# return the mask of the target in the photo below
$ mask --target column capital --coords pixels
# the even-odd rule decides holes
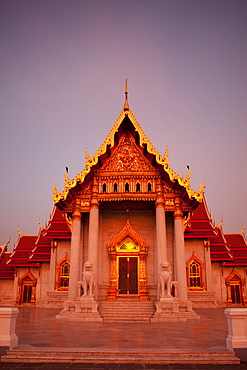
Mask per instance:
[[[57,240],[56,239],[52,239],[51,244],[52,250],[56,250],[57,248]]]
[[[92,188],[92,195],[90,203],[91,209],[94,208],[99,208],[98,195],[98,179],[96,178],[94,178]]]
[[[161,179],[157,179],[156,184],[156,204],[155,202],[156,208],[159,207],[163,207],[163,208],[165,207],[165,203],[163,195],[163,188]]]
[[[210,240],[209,239],[205,239],[204,242],[204,247],[206,250],[210,249]]]
[[[98,198],[94,196],[91,198],[90,206],[92,207],[90,207],[91,209],[94,208],[98,209],[99,207],[99,205]]]
[[[72,220],[80,220],[81,218],[81,203],[80,198],[76,198],[74,202],[74,207],[72,215]]]
[[[175,219],[183,219],[183,213],[181,205],[181,201],[180,197],[175,197],[174,202],[175,203],[174,216]]]

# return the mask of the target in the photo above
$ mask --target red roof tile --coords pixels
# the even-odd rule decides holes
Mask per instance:
[[[2,248],[0,255],[0,279],[14,279],[15,275],[15,271],[14,267],[8,266],[7,263],[10,257],[10,255],[11,253],[6,251],[6,249]]]
[[[40,265],[36,263],[34,264],[30,262],[29,257],[30,256],[37,237],[36,235],[25,235],[21,233],[20,233],[16,244],[8,262],[9,267],[10,266],[38,266]]]
[[[231,263],[227,262],[223,264],[225,265],[238,265],[247,266],[247,242],[243,232],[238,233],[226,234],[225,233],[225,237],[228,243],[231,253],[233,256],[233,260]]]
[[[230,250],[227,245],[227,242],[223,234],[222,228],[217,226],[213,225],[210,213],[209,213],[205,198],[203,201],[193,213],[191,219],[188,224],[184,235],[186,239],[200,238],[204,239],[208,239],[210,241],[210,245],[211,261],[232,261],[232,255],[230,254]]]
[[[59,209],[55,206],[54,205],[53,211],[47,226],[43,235],[43,237],[53,239],[71,239],[71,231],[69,227],[65,218]]]
[[[29,257],[30,261],[35,262],[48,262],[50,261],[51,247],[51,239],[49,238],[45,238],[43,233],[47,232],[45,228],[40,228],[39,234],[36,241],[34,246],[32,252]]]

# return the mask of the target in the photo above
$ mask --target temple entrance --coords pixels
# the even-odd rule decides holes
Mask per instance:
[[[235,268],[234,268],[232,272],[228,277],[226,280],[227,290],[227,302],[228,306],[239,305],[246,305],[246,300],[243,287],[243,281],[244,281],[240,274],[237,272]]]
[[[108,244],[108,250],[110,258],[110,279],[107,300],[115,300],[120,296],[124,297],[128,296],[129,297],[138,296],[141,301],[149,300],[147,283],[146,278],[146,259],[148,250],[148,246],[140,235],[136,233],[134,229],[132,228],[128,219],[127,219],[124,227],[112,240],[110,244]]]
[[[118,260],[119,269],[118,280],[118,291],[119,295],[130,295],[134,294],[134,295],[138,294],[138,257],[119,257]]]
[[[22,278],[18,279],[19,291],[16,301],[17,304],[26,304],[35,305],[36,297],[36,288],[37,280],[32,274],[29,270]]]

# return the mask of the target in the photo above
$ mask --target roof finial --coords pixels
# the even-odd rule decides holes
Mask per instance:
[[[126,77],[125,90],[125,98],[124,111],[129,111],[128,95],[128,82]]]

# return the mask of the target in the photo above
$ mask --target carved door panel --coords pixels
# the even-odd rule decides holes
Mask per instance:
[[[138,294],[138,257],[119,257],[119,285],[118,290],[119,288],[119,294]]]
[[[23,285],[22,296],[21,303],[31,303],[32,293],[32,285]]]
[[[242,304],[242,299],[241,288],[240,284],[232,284],[230,285],[231,291],[231,295],[232,303],[235,304]]]

